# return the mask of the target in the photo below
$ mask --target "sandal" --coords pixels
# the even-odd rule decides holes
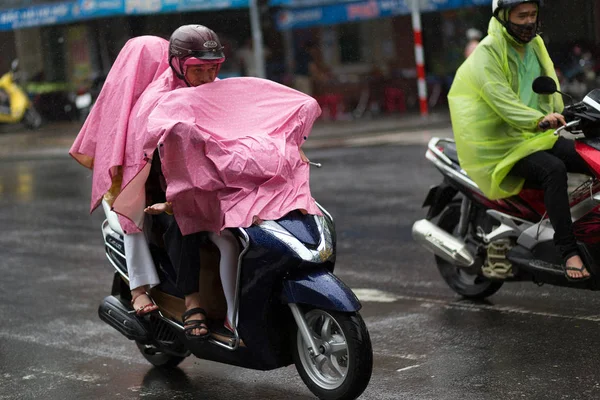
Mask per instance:
[[[193,308],[188,310],[182,314],[182,320],[184,325],[184,331],[185,335],[188,340],[205,340],[210,336],[210,332],[206,323],[206,318],[200,319],[187,320],[193,315],[196,314],[201,314],[206,317],[206,311],[202,308]],[[205,334],[196,335],[192,333],[196,329],[205,330]]]
[[[564,272],[565,270],[565,276],[567,280],[573,282],[584,281],[590,278],[592,276],[583,264],[581,267],[576,267],[565,265]],[[584,271],[588,272],[588,275],[585,275],[581,277],[572,277],[568,275],[568,271],[574,271],[579,272],[583,275]]]
[[[150,296],[147,292],[141,292],[136,295],[132,298],[131,303],[132,307],[134,307],[135,300],[141,296],[141,295],[145,295],[149,298],[151,302],[142,306],[141,306],[136,309],[134,308],[135,312],[138,317],[142,317],[153,312],[157,311],[159,308],[154,302]]]

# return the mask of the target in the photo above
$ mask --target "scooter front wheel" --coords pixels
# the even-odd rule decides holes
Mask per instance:
[[[310,390],[321,399],[330,400],[349,400],[356,399],[364,391],[368,384],[372,373],[373,355],[369,333],[363,320],[359,313],[344,313],[318,309],[312,309],[304,314],[304,318],[317,347],[318,354],[314,355],[310,353],[310,346],[306,344],[300,332],[296,333],[293,348],[293,354],[296,367],[302,379]]]

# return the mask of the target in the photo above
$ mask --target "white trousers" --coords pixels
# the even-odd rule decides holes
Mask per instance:
[[[131,290],[147,285],[151,287],[158,285],[160,281],[152,258],[149,249],[147,241],[144,232],[137,232],[139,233],[124,234],[124,243],[126,260]]]
[[[220,276],[227,305],[227,320],[237,325],[237,321],[233,321],[233,316],[236,285],[237,280],[238,260],[240,250],[237,241],[232,233],[227,230],[223,230],[220,235],[212,232],[209,235],[210,240],[217,246],[220,252]]]

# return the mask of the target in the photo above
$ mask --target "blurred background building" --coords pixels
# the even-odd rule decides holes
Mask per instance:
[[[417,107],[417,94],[414,40],[411,18],[411,0],[258,0],[267,78],[304,90],[319,98],[332,118],[370,113],[398,112]],[[130,37],[147,34],[167,37],[181,24],[197,23],[209,26],[219,34],[225,46],[228,60],[223,66],[222,77],[245,75],[254,71],[249,54],[252,34],[247,0],[1,0],[0,5],[0,71],[7,71],[13,59],[18,58],[24,79],[28,81],[63,83],[76,87],[90,85],[92,81],[107,74],[118,52]],[[467,29],[476,28],[485,34],[491,14],[491,0],[419,0],[421,15],[429,101],[431,107],[443,106],[455,71],[464,59]],[[574,93],[597,83],[600,49],[600,2],[593,0],[554,0],[542,10],[542,34],[568,91]]]

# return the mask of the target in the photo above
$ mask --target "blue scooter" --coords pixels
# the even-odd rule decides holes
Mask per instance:
[[[107,217],[102,226],[107,257],[116,270],[111,295],[105,298],[99,308],[99,317],[131,340],[135,341],[143,356],[153,365],[162,368],[173,368],[191,354],[199,358],[259,370],[271,370],[295,363],[298,372],[309,389],[320,399],[339,400],[356,398],[367,388],[372,372],[373,356],[369,333],[359,312],[361,305],[352,291],[333,274],[336,255],[336,241],[334,223],[330,214],[320,206],[323,216],[305,215],[297,210],[276,221],[265,221],[247,228],[228,229],[239,247],[233,316],[231,323],[232,333],[222,328],[225,318],[224,295],[218,272],[219,249],[209,243],[201,249],[202,265],[200,293],[204,296],[211,334],[207,341],[191,341],[186,338],[180,315],[185,309],[183,297],[175,286],[175,273],[163,248],[151,242],[150,247],[162,282],[149,293],[159,307],[159,312],[142,318],[136,316],[130,305],[130,294],[122,233],[115,214],[105,206]]]

